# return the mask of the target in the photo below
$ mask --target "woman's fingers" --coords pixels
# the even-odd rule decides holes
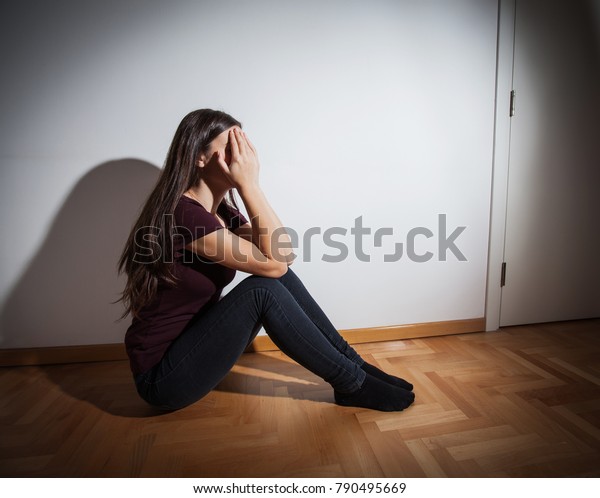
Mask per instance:
[[[235,127],[230,130],[229,135],[231,155],[231,159],[228,170],[231,181],[238,188],[245,185],[258,184],[258,175],[259,167],[256,154],[254,148],[249,142],[244,132],[239,127]]]
[[[241,156],[244,156],[246,153],[246,142],[244,138],[244,135],[241,129],[237,128],[235,128],[235,134],[237,141],[239,151]]]
[[[257,160],[257,155],[256,150],[248,138],[244,131],[238,128],[232,128],[230,131],[230,144],[232,164],[236,163],[244,166],[251,163],[255,163]]]
[[[239,146],[236,134],[235,133],[235,128],[234,128],[230,130],[229,135],[229,141],[231,148],[232,159],[234,159],[234,160],[238,158],[240,153]]]
[[[217,162],[224,171],[226,174],[230,175],[230,171],[229,167],[226,162],[225,159],[224,155],[222,154],[218,151],[215,152],[215,153],[217,157]]]
[[[245,139],[247,145],[254,154],[255,156],[256,154],[256,150],[254,146],[250,140],[247,136],[245,132],[242,131],[243,138]]]

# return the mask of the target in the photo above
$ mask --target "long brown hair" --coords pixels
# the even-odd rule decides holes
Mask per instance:
[[[175,232],[173,213],[183,193],[200,182],[200,170],[197,166],[197,161],[201,154],[206,152],[210,143],[222,132],[233,126],[240,126],[242,124],[226,113],[210,109],[199,109],[191,112],[184,117],[177,129],[167,155],[164,167],[137,220],[134,224],[118,263],[118,271],[127,275],[127,283],[120,299],[125,305],[124,317],[130,313],[137,317],[140,310],[155,297],[159,282],[173,284],[177,281],[173,271],[173,239]],[[238,209],[231,189],[225,199],[226,203]]]

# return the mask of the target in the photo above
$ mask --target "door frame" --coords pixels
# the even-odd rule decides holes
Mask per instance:
[[[499,329],[502,294],[501,283],[501,270],[504,263],[510,147],[511,124],[510,111],[510,94],[513,89],[513,76],[516,10],[516,0],[498,0],[498,34],[497,45],[494,132],[490,213],[485,310],[485,331],[493,331]]]

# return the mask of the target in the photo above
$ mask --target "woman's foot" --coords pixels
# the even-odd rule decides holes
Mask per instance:
[[[371,375],[389,384],[399,387],[408,391],[413,391],[413,385],[407,381],[401,378],[390,375],[384,372],[375,366],[365,362],[361,367],[366,373]]]
[[[364,383],[357,391],[350,393],[341,393],[334,390],[334,394],[335,400],[338,405],[368,408],[383,411],[399,411],[403,410],[412,404],[415,398],[414,393],[385,382],[367,373]]]

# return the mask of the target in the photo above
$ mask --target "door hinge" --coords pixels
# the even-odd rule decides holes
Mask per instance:
[[[501,281],[500,283],[501,287],[505,286],[506,280],[506,262],[504,262],[502,263],[501,272]]]
[[[515,90],[512,90],[510,93],[510,112],[509,116],[512,117],[515,115],[515,108],[516,94]]]

